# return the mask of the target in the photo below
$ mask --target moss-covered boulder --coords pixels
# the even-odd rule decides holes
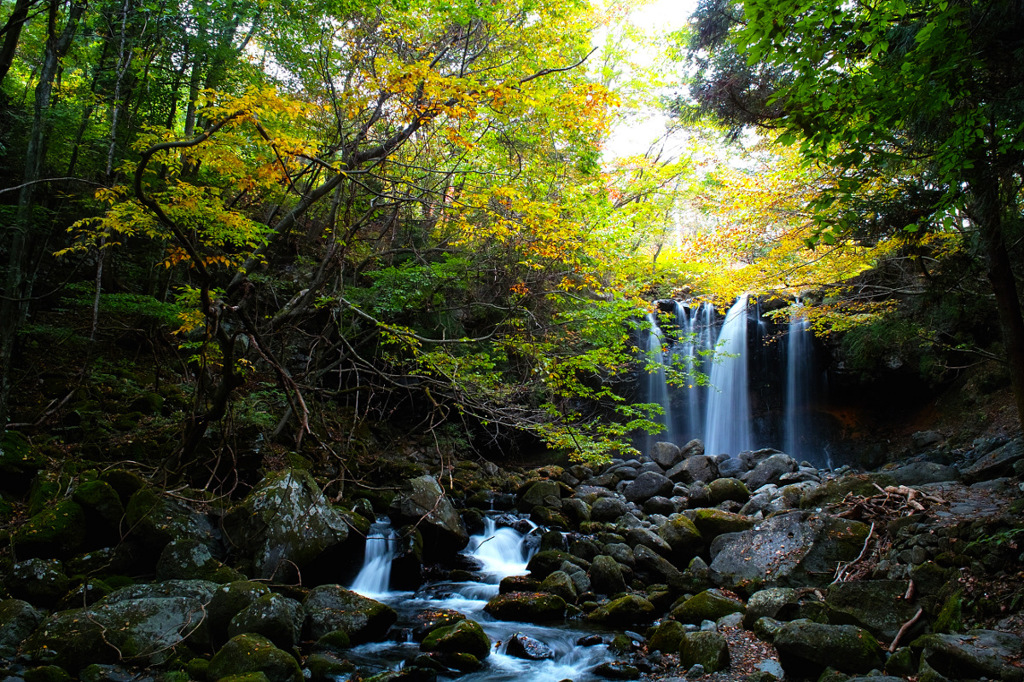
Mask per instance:
[[[81,483],[74,491],[72,499],[82,507],[86,516],[89,536],[95,546],[112,543],[119,539],[121,527],[125,513],[124,506],[116,490],[109,484],[101,480],[91,480]]]
[[[15,599],[0,600],[0,657],[13,658],[13,654],[19,646],[36,628],[42,620],[42,614],[27,602]]]
[[[309,472],[297,469],[289,469],[267,476],[253,489],[243,502],[229,512],[225,519],[225,528],[243,557],[242,570],[252,577],[283,580],[297,577],[296,568],[300,571],[327,551],[340,545],[348,539],[348,525],[343,515],[333,508]]]
[[[576,602],[577,596],[577,589],[571,577],[563,570],[557,570],[546,577],[542,582],[540,586],[539,591],[560,596],[568,604]]]
[[[449,558],[467,546],[470,537],[464,523],[448,496],[434,478],[428,475],[407,480],[403,490],[394,499],[389,509],[389,514],[396,525],[415,524],[423,537],[423,560],[428,563],[435,562]]]
[[[721,617],[734,613],[745,613],[746,607],[742,601],[734,597],[725,594],[719,589],[709,589],[695,595],[671,611],[672,617],[683,623],[698,624],[705,620],[717,621]]]
[[[557,621],[564,619],[566,610],[566,601],[557,595],[542,593],[531,593],[513,592],[499,595],[493,598],[485,605],[484,610],[493,617],[499,620],[519,621],[523,622],[538,623]]]
[[[964,634],[930,634],[919,637],[911,643],[912,650],[920,655],[922,670],[926,667],[951,680],[987,678],[1015,682],[1024,681],[1024,670],[1019,666],[1024,647],[1019,636],[1010,633],[988,630],[972,630]]]
[[[648,647],[651,651],[660,651],[664,653],[673,653],[678,652],[683,637],[687,631],[683,624],[675,620],[663,620],[654,630],[649,636]]]
[[[174,539],[185,538],[201,541],[215,553],[220,550],[219,535],[208,518],[180,501],[147,486],[136,491],[130,498],[125,510],[125,521],[129,539],[147,553],[154,563],[166,545]]]
[[[354,644],[383,639],[391,625],[397,620],[397,614],[392,608],[380,602],[365,597],[336,585],[322,585],[310,591],[303,603],[306,614],[306,631],[311,638],[318,639],[333,631],[344,631]]]
[[[905,599],[909,586],[908,580],[866,580],[835,583],[829,587],[825,602],[829,622],[835,624],[850,624],[865,628],[877,637],[892,641],[903,625],[915,616],[917,607],[912,601]],[[905,634],[907,642],[916,634],[912,631]]]
[[[517,505],[521,512],[529,512],[536,506],[560,506],[562,490],[557,481],[549,480],[542,480],[526,485],[519,496]]]
[[[227,633],[231,637],[246,633],[260,634],[268,638],[278,647],[288,650],[300,643],[305,614],[302,604],[295,600],[272,592],[261,596],[237,613],[230,622]]]
[[[728,501],[734,501],[742,504],[747,502],[750,498],[750,492],[745,484],[740,479],[727,477],[714,480],[708,483],[712,505],[718,505]]]
[[[679,645],[680,665],[688,668],[694,665],[701,665],[708,674],[724,670],[729,666],[730,658],[727,641],[723,635],[715,631],[699,631],[685,634]]]
[[[219,644],[229,639],[228,628],[231,621],[236,615],[261,597],[271,592],[264,584],[255,582],[242,580],[221,585],[217,587],[208,605],[207,618],[211,639],[215,644]]]
[[[593,561],[588,574],[594,591],[599,594],[612,595],[625,591],[626,586],[621,565],[610,555],[598,555]]]
[[[473,656],[478,660],[482,660],[490,654],[490,641],[480,625],[473,620],[463,619],[451,625],[437,628],[430,632],[421,643],[420,648],[426,652],[433,652],[448,656],[454,654],[468,654]]]
[[[6,582],[7,590],[11,596],[45,608],[53,608],[69,590],[70,582],[60,561],[56,559],[33,558],[16,563],[11,569],[10,575]]]
[[[21,434],[12,430],[6,430],[0,437],[0,489],[22,495],[31,480],[45,464],[45,459],[37,452],[33,450],[28,440]]]
[[[293,656],[277,647],[264,636],[252,633],[239,635],[233,638],[218,651],[211,661],[207,673],[208,679],[214,681],[238,675],[253,673],[263,673],[270,682],[302,682],[303,677],[298,663]]]
[[[678,564],[682,565],[701,552],[704,546],[703,538],[692,521],[687,517],[681,514],[673,514],[658,529],[658,535],[670,546],[672,559]]]
[[[83,508],[71,499],[64,499],[52,504],[30,518],[12,533],[11,540],[18,557],[66,558],[72,556],[85,547],[87,538],[86,518]]]
[[[650,623],[656,615],[656,609],[650,601],[638,595],[625,595],[597,608],[588,615],[588,621],[602,624],[611,627],[626,627]]]
[[[562,550],[554,549],[537,552],[530,560],[527,567],[531,575],[537,579],[542,580],[555,571],[560,570],[563,562],[568,562],[579,566],[585,570],[589,569],[589,563],[582,559]]]
[[[192,538],[178,538],[168,543],[162,551],[156,565],[156,576],[158,580],[189,580],[198,579],[221,583],[237,581],[244,578],[239,572],[226,566],[214,558],[208,546],[199,540]]]
[[[799,678],[807,677],[816,678],[828,665],[848,674],[865,673],[873,669],[882,669],[884,662],[884,655],[876,639],[866,630],[850,625],[827,625],[801,619],[781,625],[775,633],[773,642],[780,655],[780,661],[787,675]]]
[[[355,670],[355,664],[331,652],[315,652],[306,658],[304,667],[309,673],[308,679],[312,682],[336,682]]]
[[[704,540],[708,542],[719,535],[745,531],[753,527],[754,521],[750,517],[714,508],[703,508],[695,510],[693,517],[693,523]]]

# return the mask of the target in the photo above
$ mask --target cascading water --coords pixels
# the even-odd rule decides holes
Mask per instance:
[[[679,443],[703,437],[707,397],[707,390],[698,376],[707,373],[707,356],[713,345],[714,307],[712,303],[703,303],[696,305],[685,305],[679,301],[675,302],[677,323],[679,330],[679,342],[673,351],[676,362],[685,372],[685,388],[683,392],[684,416],[679,433],[681,437]]]
[[[646,375],[646,402],[659,405],[662,409],[662,414],[654,417],[654,421],[662,425],[665,429],[660,433],[651,435],[648,440],[648,451],[653,443],[662,440],[674,440],[676,437],[672,415],[671,404],[664,359],[662,333],[654,314],[648,313],[647,318],[648,329],[643,350],[648,364]]]
[[[580,637],[591,633],[569,625],[549,626],[495,620],[483,610],[487,601],[498,593],[500,579],[507,576],[525,574],[527,564],[534,550],[531,540],[535,524],[508,516],[486,516],[484,533],[472,536],[464,554],[479,565],[478,580],[465,582],[443,582],[427,584],[416,592],[386,592],[374,594],[374,598],[387,603],[399,612],[399,624],[410,623],[417,613],[442,609],[452,609],[481,624],[491,641],[497,645],[479,671],[458,677],[461,682],[554,682],[569,679],[585,682],[599,679],[589,671],[608,658],[607,646],[579,647],[576,642]],[[347,652],[347,657],[363,670],[394,670],[419,654],[419,644],[406,638],[399,641],[377,642],[354,647]],[[536,661],[521,659],[504,653],[504,646],[515,633],[522,633],[543,643],[553,652],[550,659]],[[498,525],[501,521],[523,527],[526,532]],[[360,576],[369,570],[367,561]]]
[[[395,537],[389,520],[384,518],[371,525],[370,532],[367,536],[364,560],[362,568],[351,586],[351,590],[368,597],[379,597],[388,593],[390,580],[391,567],[395,552]]]
[[[751,449],[753,445],[749,399],[747,357],[746,352],[747,348],[748,296],[744,293],[728,311],[717,341],[716,353],[725,354],[715,360],[711,373],[711,391],[708,403],[705,437],[705,452],[712,455],[724,453],[735,455],[742,451]]]
[[[812,397],[812,389],[811,334],[808,321],[801,312],[792,316],[788,326],[787,341],[785,420],[783,450],[797,460],[818,459],[817,454],[812,452],[808,442],[812,436],[812,426],[808,417],[809,402]]]

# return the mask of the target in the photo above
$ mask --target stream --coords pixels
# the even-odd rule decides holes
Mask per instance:
[[[557,682],[568,678],[581,682],[598,679],[588,671],[609,659],[606,644],[584,647],[575,643],[581,638],[595,633],[597,629],[585,629],[578,623],[562,625],[544,625],[496,620],[483,610],[488,600],[498,594],[501,578],[527,573],[526,566],[535,549],[533,531],[523,533],[506,526],[499,526],[501,516],[488,516],[482,534],[472,536],[464,554],[481,567],[473,573],[475,580],[464,582],[440,581],[427,583],[414,592],[390,591],[387,586],[394,547],[393,532],[385,519],[371,527],[363,567],[350,588],[364,596],[386,603],[397,611],[399,617],[392,633],[410,632],[414,616],[425,610],[452,609],[479,623],[492,641],[492,652],[483,662],[483,669],[458,677],[467,682],[523,682]],[[347,655],[362,671],[374,673],[397,669],[420,653],[419,645],[410,635],[403,641],[389,641],[364,644],[350,649]],[[506,643],[514,633],[522,633],[543,643],[553,651],[553,658],[536,661],[519,658],[505,654]]]

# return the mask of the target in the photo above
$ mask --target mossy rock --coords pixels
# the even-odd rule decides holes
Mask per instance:
[[[92,519],[101,521],[114,531],[118,530],[125,512],[124,507],[118,494],[114,487],[104,481],[94,480],[84,482],[77,487],[71,498],[80,505]]]
[[[730,659],[727,641],[723,635],[714,631],[699,631],[688,633],[684,636],[679,646],[680,664],[687,668],[697,664],[702,665],[707,673],[713,673],[726,669],[729,665]]]
[[[345,631],[353,644],[379,640],[383,638],[392,624],[397,620],[397,614],[390,606],[362,596],[336,585],[321,585],[310,592],[304,601],[304,605],[307,616],[306,627],[310,636],[317,639],[336,630]]]
[[[72,556],[84,547],[86,540],[86,519],[84,511],[81,506],[72,500],[65,499],[56,503],[33,516],[14,532],[11,539],[19,556],[30,557],[49,557],[64,558]]]
[[[750,492],[745,484],[737,478],[719,478],[708,483],[712,504],[718,505],[726,501],[735,501],[741,503],[747,502],[750,498]]]
[[[459,621],[452,625],[436,628],[427,635],[420,646],[421,650],[428,652],[435,652],[447,655],[462,654],[470,654],[480,661],[489,655],[491,642],[479,624],[473,620],[465,619]]]
[[[705,541],[709,541],[715,537],[727,533],[741,532],[753,528],[754,520],[744,515],[725,511],[713,508],[703,508],[695,510],[693,518],[693,523]]]
[[[208,673],[210,660],[205,658],[194,658],[187,663],[186,670],[190,679],[195,680],[204,681],[208,679]]]
[[[241,611],[230,622],[228,632],[230,637],[238,634],[251,633],[264,635],[282,649],[289,650],[299,644],[303,625],[304,613],[302,605],[297,601],[278,594],[271,593],[262,595]]]
[[[123,503],[127,503],[134,494],[147,485],[145,479],[133,472],[122,469],[111,469],[101,473],[99,479],[108,484],[115,490]]]
[[[298,663],[292,655],[274,646],[273,642],[261,635],[248,633],[234,637],[218,651],[211,661],[207,673],[209,680],[222,680],[230,676],[257,673],[263,673],[269,682],[302,682],[303,678]]]
[[[566,603],[562,598],[556,595],[541,593],[530,593],[512,592],[494,597],[485,605],[484,610],[496,619],[537,623],[561,620],[565,617]]]
[[[7,429],[0,438],[0,488],[16,493],[21,494],[27,484],[45,464],[45,458],[33,450],[28,440],[21,433]]]
[[[305,668],[309,673],[309,682],[335,682],[355,670],[355,665],[349,661],[329,652],[316,652],[307,657],[305,661]]]
[[[648,623],[655,617],[656,613],[654,605],[646,599],[637,595],[626,595],[597,608],[588,615],[589,621],[603,624],[612,627],[623,627]]]
[[[850,494],[857,496],[872,496],[878,492],[876,485],[883,488],[897,484],[893,477],[885,474],[851,474],[837,479],[829,480],[805,493],[800,500],[800,507],[806,509],[819,507],[838,502]]]
[[[47,665],[26,670],[23,674],[24,682],[69,682],[73,677],[61,667],[54,665]]]
[[[686,601],[671,612],[672,617],[683,623],[698,624],[705,620],[717,621],[721,617],[734,613],[745,613],[746,607],[741,600],[726,595],[717,589],[710,589],[699,593]]]
[[[211,636],[216,643],[226,641],[229,623],[240,612],[262,596],[269,594],[270,590],[261,583],[246,581],[236,581],[222,585],[216,589],[207,609],[207,621],[209,625]]]
[[[564,551],[555,549],[551,549],[539,552],[532,557],[528,564],[527,568],[531,575],[540,580],[542,580],[555,571],[560,569],[563,561],[567,561],[571,563],[579,566],[585,570],[589,570],[590,564],[584,560]]]
[[[432,632],[437,629],[451,626],[461,621],[467,619],[465,615],[457,611],[450,609],[432,609],[418,613],[414,618],[413,637],[416,641],[422,641]]]
[[[773,642],[780,655],[780,660],[787,674],[798,678],[818,676],[827,666],[833,666],[843,672],[852,674],[865,673],[873,669],[880,669],[884,663],[883,652],[876,639],[866,630],[850,625],[826,625],[802,619],[783,624],[775,633]]]
[[[60,561],[53,559],[32,558],[13,565],[6,587],[11,596],[47,608],[53,608],[68,591],[70,582]]]
[[[663,620],[654,630],[649,637],[648,648],[653,651],[660,651],[664,653],[673,653],[678,651],[683,638],[687,631],[683,624],[675,620]]]

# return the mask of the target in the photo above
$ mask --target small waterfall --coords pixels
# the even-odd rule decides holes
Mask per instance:
[[[691,439],[703,437],[707,397],[707,388],[701,384],[698,375],[707,373],[708,369],[707,353],[713,347],[714,307],[712,303],[702,303],[695,305],[686,305],[677,301],[676,306],[677,324],[679,328],[679,342],[674,350],[675,361],[685,372],[686,378],[682,393],[685,410],[677,444],[681,445]]]
[[[809,402],[812,396],[811,335],[806,317],[801,312],[793,314],[788,326],[786,364],[786,395],[785,406],[784,451],[798,461],[808,459],[812,456],[808,441],[811,436],[811,421],[808,417]]]
[[[663,426],[664,430],[657,434],[651,434],[648,438],[648,452],[653,443],[663,440],[672,440],[675,436],[673,426],[672,412],[665,368],[662,333],[654,314],[648,313],[646,318],[649,326],[643,349],[649,366],[646,375],[646,402],[660,405],[663,411],[661,415],[655,416],[653,420]]]
[[[389,520],[384,518],[371,525],[370,532],[367,536],[364,561],[361,569],[351,586],[351,590],[367,597],[379,597],[388,593],[390,580],[391,567],[395,552],[396,539]]]
[[[504,577],[526,573],[526,566],[533,553],[526,542],[528,535],[507,527],[498,528],[496,518],[489,516],[485,518],[484,534],[472,536],[466,553],[482,565],[481,573],[490,582],[498,583]]]
[[[749,399],[747,353],[748,296],[744,293],[728,311],[717,341],[716,353],[726,353],[726,357],[717,358],[711,371],[711,391],[708,403],[705,437],[705,453],[712,455],[727,453],[734,456],[742,451],[752,449],[753,445]]]

